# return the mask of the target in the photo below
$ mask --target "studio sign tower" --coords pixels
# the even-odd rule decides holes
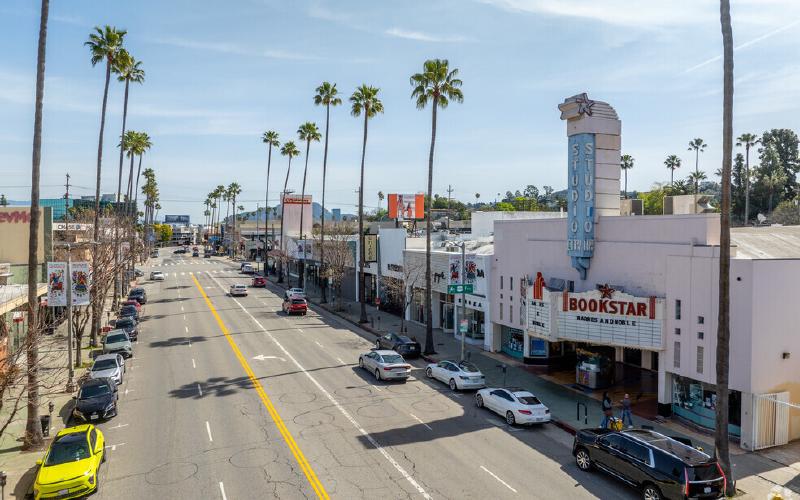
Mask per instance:
[[[620,212],[620,167],[621,123],[614,109],[605,102],[591,100],[585,93],[567,98],[559,107],[561,119],[567,121],[568,151],[568,218],[567,253],[571,257],[572,265],[579,273],[582,280],[586,279],[594,249],[596,227],[600,216],[618,216]]]

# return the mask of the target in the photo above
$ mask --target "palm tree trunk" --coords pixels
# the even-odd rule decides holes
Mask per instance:
[[[428,199],[425,206],[426,214],[426,295],[425,299],[426,317],[426,321],[425,354],[431,354],[435,353],[433,337],[432,304],[432,287],[431,264],[431,232],[432,228],[431,217],[431,206],[433,198],[432,189],[434,152],[435,148],[436,127],[438,100],[438,96],[434,95],[432,106],[432,120],[431,143],[429,155],[428,180]]]
[[[732,124],[734,83],[733,78],[733,42],[729,0],[720,0],[720,14],[723,43],[724,76],[723,107],[723,142],[720,249],[719,267],[719,296],[716,362],[716,405],[715,446],[717,458],[727,478],[728,495],[735,493],[735,480],[732,475],[730,462],[728,429],[729,419],[729,375],[730,333],[730,193],[733,139]]]
[[[749,153],[750,145],[748,141],[746,144],[746,155],[745,178],[745,195],[744,220],[744,225],[747,226],[749,218]]]
[[[126,80],[124,95],[123,117],[120,144],[119,166],[118,177],[118,188],[116,200],[118,211],[121,195],[121,181],[124,159],[124,139],[126,127],[127,111],[129,91],[129,80]],[[114,232],[115,260],[115,267],[116,267],[120,249],[119,232],[119,214],[115,217]],[[114,288],[114,301],[113,306],[116,307],[117,299],[119,296],[118,282],[115,271]]]
[[[671,168],[670,170],[671,172],[671,179],[670,184],[674,189],[674,169]]]
[[[322,203],[320,249],[320,269],[322,277],[321,303],[327,303],[327,293],[328,281],[326,273],[326,265],[324,256],[325,244],[325,197],[326,177],[328,145],[329,127],[329,120],[330,104],[326,104],[326,124],[323,165],[322,188]]]
[[[367,143],[369,106],[364,106],[364,127],[361,162],[360,177],[359,200],[359,222],[358,226],[359,250],[359,287],[358,291],[360,307],[360,312],[359,323],[367,323],[364,284],[365,286],[364,271],[365,264],[364,247],[363,209],[364,171],[366,143]]]
[[[284,268],[283,264],[285,259],[284,249],[284,233],[285,221],[284,217],[285,207],[285,198],[291,166],[291,155],[289,155],[289,159],[285,181],[281,197],[281,223],[279,260],[279,271],[278,282],[282,283],[284,279],[283,272],[284,274]]]
[[[307,142],[307,147],[305,159],[305,163],[302,186],[301,193],[301,207],[300,230],[300,241],[303,242],[303,254],[299,261],[298,282],[298,286],[304,289],[305,253],[306,248],[305,245],[303,228],[304,212],[304,199],[307,175],[308,156],[310,149],[310,138]],[[312,222],[313,220],[313,206],[312,208]]]
[[[100,204],[100,191],[102,160],[104,127],[107,107],[108,93],[111,71],[111,61],[107,60],[106,72],[102,105],[98,147],[96,174],[95,208],[94,221],[93,241],[99,241]],[[92,302],[92,310],[91,345],[96,345],[97,338],[100,328],[103,301],[98,300],[97,294],[100,292],[100,287],[91,287]],[[93,253],[93,268],[97,269],[99,267],[98,256],[96,249]]]
[[[265,216],[264,261],[264,273],[265,279],[268,279],[269,245],[269,234],[268,230],[269,226],[269,181],[271,166],[271,153],[272,145],[270,144],[268,148],[268,165],[266,181],[265,198]]]
[[[42,133],[42,117],[44,86],[47,30],[49,11],[49,0],[42,0],[38,43],[34,130],[32,158],[32,176],[28,266],[28,321],[26,338],[27,378],[27,403],[26,430],[23,445],[25,449],[37,448],[43,444],[42,428],[39,421],[38,338],[39,329],[38,312],[38,293],[39,271],[38,252],[39,238],[38,231],[40,220],[39,198]]]
[[[627,169],[625,170],[624,181],[624,197],[627,201],[628,196],[627,189]]]

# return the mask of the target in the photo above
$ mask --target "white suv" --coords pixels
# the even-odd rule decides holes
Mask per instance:
[[[232,296],[248,296],[248,291],[247,286],[242,284],[234,284],[230,286],[229,293]]]

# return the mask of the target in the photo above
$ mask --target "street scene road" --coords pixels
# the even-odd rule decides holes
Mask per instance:
[[[358,355],[373,348],[374,337],[312,307],[308,315],[287,317],[280,311],[282,298],[278,289],[252,289],[246,298],[228,297],[230,284],[247,282],[234,263],[220,259],[167,258],[153,259],[143,271],[162,270],[167,278],[161,282],[144,282],[148,297],[139,338],[120,392],[120,416],[99,425],[106,437],[108,458],[98,498],[177,498],[198,495],[203,498],[544,498],[636,498],[635,493],[599,474],[587,474],[578,469],[571,454],[572,436],[551,424],[526,429],[507,426],[502,418],[475,406],[473,392],[455,392],[424,377],[423,360],[413,362],[412,378],[405,383],[376,381],[372,375],[358,368]]]

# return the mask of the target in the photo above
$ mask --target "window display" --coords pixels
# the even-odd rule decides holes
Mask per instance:
[[[673,411],[676,415],[704,428],[714,429],[715,423],[716,399],[716,389],[714,385],[679,376],[673,376],[673,398],[672,403]],[[737,391],[729,391],[729,433],[736,436],[741,436],[741,393]]]
[[[518,329],[510,328],[503,326],[502,331],[502,341],[501,350],[513,357],[522,359],[524,350],[524,332]]]

